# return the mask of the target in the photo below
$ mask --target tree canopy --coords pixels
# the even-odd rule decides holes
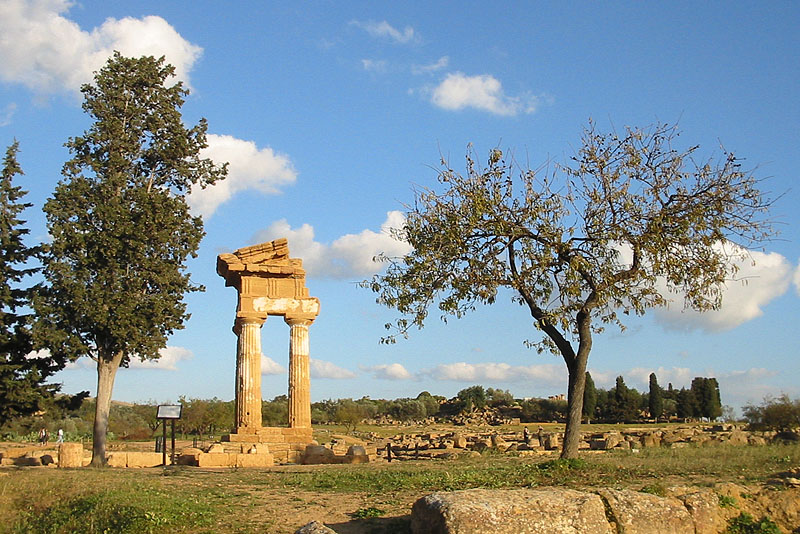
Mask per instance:
[[[29,279],[38,269],[32,265],[40,249],[36,246],[30,247],[25,244],[24,238],[29,232],[20,216],[31,204],[23,201],[26,191],[13,183],[15,176],[24,174],[17,160],[19,145],[16,141],[7,148],[0,177],[0,427],[15,417],[30,414],[42,409],[44,401],[51,400],[59,389],[58,385],[45,385],[45,380],[56,371],[63,367],[63,362],[59,362],[46,353],[32,355],[31,323],[32,315],[29,310],[36,286]]]
[[[115,53],[95,76],[94,83],[81,87],[85,98],[83,109],[94,120],[89,130],[65,143],[73,157],[63,165],[63,178],[44,207],[52,240],[42,261],[47,285],[37,305],[37,341],[55,354],[72,359],[87,355],[98,363],[98,383],[93,463],[103,465],[109,403],[116,369],[127,366],[131,358],[156,359],[169,335],[188,319],[183,294],[202,289],[192,284],[184,262],[195,254],[203,233],[202,219],[191,216],[183,194],[195,183],[204,186],[224,177],[227,169],[197,155],[206,145],[206,122],[202,119],[195,127],[184,127],[180,110],[188,93],[180,82],[169,85],[175,68],[154,57],[127,58]]]
[[[746,248],[773,235],[772,225],[765,214],[771,202],[760,189],[760,182],[732,153],[724,152],[719,159],[699,160],[698,145],[683,150],[673,147],[680,133],[674,125],[659,124],[646,128],[628,128],[622,133],[600,133],[591,121],[574,156],[565,164],[540,172],[521,168],[498,149],[491,150],[486,168],[479,165],[472,151],[467,154],[466,174],[457,173],[444,159],[437,178],[443,190],[419,189],[407,211],[405,226],[395,234],[414,248],[402,258],[387,258],[387,271],[364,283],[379,295],[377,301],[401,313],[385,340],[391,342],[414,327],[422,328],[431,307],[437,307],[443,317],[464,315],[479,305],[495,303],[500,287],[512,290],[516,301],[529,312],[540,335],[532,343],[562,356],[567,367],[569,413],[562,457],[576,456],[586,367],[594,335],[608,322],[623,327],[622,317],[669,304],[669,292],[682,295],[685,306],[702,312],[720,307],[724,284],[736,274],[735,259],[747,256]]]

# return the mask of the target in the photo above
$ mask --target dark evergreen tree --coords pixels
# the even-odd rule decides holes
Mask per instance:
[[[651,373],[649,376],[649,392],[648,405],[650,416],[657,419],[662,415],[664,405],[663,400],[663,390],[659,385],[655,373]]]
[[[595,411],[597,404],[597,389],[589,372],[587,370],[586,375],[586,380],[584,389],[583,406],[583,415],[589,423],[594,417]]]
[[[715,378],[695,377],[691,384],[691,392],[695,399],[695,403],[697,407],[697,416],[713,419],[719,417],[722,413],[722,409],[718,383]]]
[[[0,178],[0,426],[19,416],[28,415],[44,408],[46,401],[51,400],[58,389],[58,385],[44,385],[45,380],[62,366],[47,353],[37,353],[37,357],[31,354],[32,349],[31,326],[32,314],[28,312],[36,285],[25,283],[36,270],[31,264],[40,248],[27,246],[23,239],[29,232],[20,216],[32,204],[21,201],[27,192],[12,184],[14,177],[23,173],[17,159],[19,145],[16,141],[7,149]]]
[[[638,418],[639,400],[639,396],[638,392],[627,387],[622,376],[617,376],[616,383],[613,392],[609,399],[612,404],[610,408],[610,416],[613,421],[618,422],[632,421]]]
[[[185,293],[203,289],[191,283],[185,264],[188,257],[194,256],[204,231],[201,218],[191,216],[183,194],[194,184],[204,186],[224,177],[227,169],[197,155],[206,145],[206,120],[189,129],[183,125],[180,110],[188,93],[180,82],[168,86],[175,69],[155,57],[127,58],[116,53],[95,76],[94,84],[81,87],[85,98],[83,108],[94,120],[89,130],[65,143],[73,157],[63,165],[63,178],[44,208],[52,241],[43,261],[47,287],[36,307],[39,318],[35,332],[39,341],[49,346],[55,355],[74,359],[86,355],[97,363],[98,383],[94,425],[92,466],[105,465],[106,434],[114,379],[118,368],[127,366],[131,358],[156,359],[172,331],[182,328],[189,316],[183,298]]]
[[[699,416],[699,409],[696,398],[692,391],[682,387],[678,392],[676,397],[677,405],[676,409],[678,417],[685,419]]]

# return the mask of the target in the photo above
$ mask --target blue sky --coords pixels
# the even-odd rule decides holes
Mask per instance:
[[[720,145],[742,157],[780,198],[772,210],[782,233],[741,266],[749,282],[729,285],[721,311],[700,316],[681,312],[679,304],[628,322],[624,334],[611,329],[596,338],[588,366],[599,386],[611,387],[617,374],[642,391],[654,370],[663,385],[688,386],[694,376],[717,376],[725,404],[737,406],[783,392],[798,396],[800,295],[797,170],[800,166],[800,36],[798,3],[509,2],[504,4],[427,2],[268,2],[0,0],[0,146],[19,140],[24,177],[18,180],[35,206],[26,213],[34,242],[48,239],[41,207],[55,186],[68,155],[62,143],[89,127],[78,90],[116,49],[127,55],[165,55],[192,92],[183,109],[187,124],[206,116],[209,124],[209,157],[230,162],[229,180],[190,199],[193,209],[204,217],[207,236],[189,270],[208,291],[188,297],[192,319],[172,337],[159,363],[120,370],[113,395],[116,400],[168,402],[182,395],[192,398],[233,398],[236,340],[231,331],[237,296],[214,271],[216,255],[259,242],[287,236],[292,256],[304,259],[310,293],[321,300],[322,312],[310,330],[313,398],[416,396],[422,390],[449,396],[472,384],[508,389],[520,398],[566,392],[566,372],[561,359],[527,349],[523,342],[535,333],[524,310],[506,300],[445,326],[433,316],[426,328],[393,346],[379,345],[384,323],[395,317],[356,283],[381,269],[370,260],[377,252],[401,253],[404,246],[389,239],[385,229],[402,222],[403,205],[413,199],[412,186],[434,186],[437,164],[443,155],[459,170],[470,142],[481,157],[497,146],[536,168],[547,161],[562,162],[573,152],[590,117],[604,130],[647,125],[656,121],[679,122],[686,145],[700,144],[703,155],[720,154]],[[263,329],[263,397],[286,394],[289,331],[280,318],[270,318]],[[56,375],[66,391],[95,390],[96,375],[86,359]]]

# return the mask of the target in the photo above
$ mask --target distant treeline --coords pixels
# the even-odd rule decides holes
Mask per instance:
[[[568,402],[558,397],[518,399],[509,391],[476,385],[461,390],[451,399],[424,391],[413,398],[400,398],[391,400],[370,398],[326,400],[312,404],[312,423],[317,425],[331,423],[340,424],[352,429],[366,421],[390,421],[407,422],[491,413],[508,418],[518,418],[524,423],[565,420]],[[616,379],[615,386],[608,390],[597,388],[588,372],[584,402],[584,417],[591,422],[631,422],[675,418],[699,418],[716,419],[722,415],[718,383],[715,378],[696,377],[689,388],[674,389],[671,384],[665,390],[659,386],[655,374],[651,374],[649,391],[644,394],[626,386],[621,376]],[[61,427],[69,439],[87,439],[91,436],[94,413],[94,399],[88,399],[79,405],[54,404],[45,413],[15,419],[0,428],[5,438],[33,438],[43,426],[53,434]],[[230,431],[234,415],[234,402],[216,399],[189,399],[182,397],[177,401],[183,406],[181,419],[176,422],[176,430],[184,436],[219,436]],[[134,404],[113,403],[108,427],[114,439],[150,439],[158,428],[155,403]],[[284,426],[288,418],[288,402],[285,394],[262,402],[262,425],[267,426]]]

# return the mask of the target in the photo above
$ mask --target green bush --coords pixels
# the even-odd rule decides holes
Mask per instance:
[[[728,521],[728,526],[724,534],[781,534],[779,527],[772,521],[765,517],[758,521],[754,520],[752,516],[743,511],[738,517],[732,518]]]

